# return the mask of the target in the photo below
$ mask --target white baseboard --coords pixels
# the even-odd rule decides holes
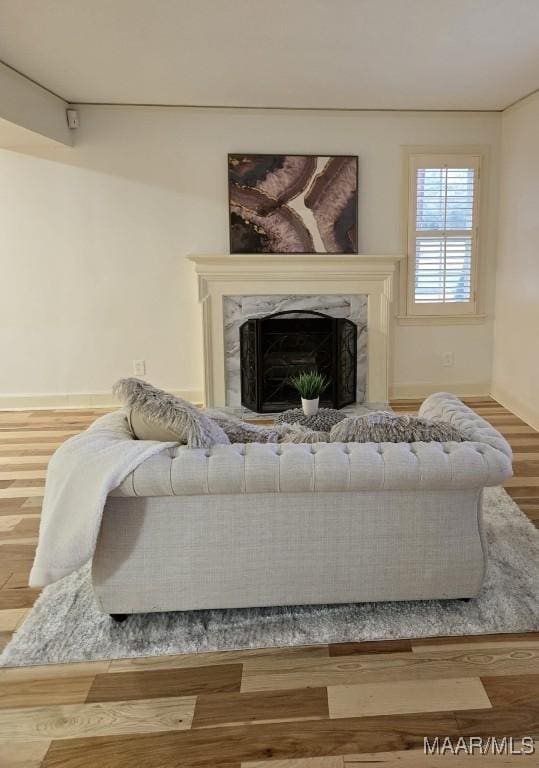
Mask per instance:
[[[427,397],[428,395],[441,391],[450,392],[460,397],[488,397],[491,389],[490,382],[468,383],[438,384],[419,382],[417,383],[391,384],[389,390],[390,399],[415,399]]]
[[[531,407],[503,389],[493,383],[491,387],[491,396],[498,402],[532,427],[539,431],[539,409]]]
[[[110,392],[92,392],[87,393],[26,394],[16,395],[0,395],[0,411],[21,410],[76,409],[89,409],[118,407],[119,403]],[[200,405],[203,401],[203,390],[185,390],[173,389],[168,391],[177,396]]]

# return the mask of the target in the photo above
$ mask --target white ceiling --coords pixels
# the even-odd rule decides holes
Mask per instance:
[[[0,59],[71,102],[88,102],[270,107],[429,109],[501,109],[539,87],[539,0],[0,0]]]

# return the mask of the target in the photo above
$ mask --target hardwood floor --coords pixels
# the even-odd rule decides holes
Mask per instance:
[[[465,765],[539,766],[539,633],[514,635],[472,636],[340,644],[311,647],[222,652],[0,670],[0,767],[5,768],[236,768],[350,768],[375,764],[383,768],[460,768]],[[51,454],[62,441],[84,428],[104,411],[0,412],[0,648],[25,618],[39,592],[26,586],[36,543],[46,467]],[[507,490],[534,524],[539,527],[539,433],[491,399],[475,399],[467,402],[501,431],[513,446],[515,475],[506,485]],[[423,756],[423,737],[532,736],[538,739],[537,755],[462,756]],[[413,412],[419,403],[398,400],[392,404],[397,412]]]

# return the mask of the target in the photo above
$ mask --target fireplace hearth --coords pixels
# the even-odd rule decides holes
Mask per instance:
[[[277,312],[262,317],[250,318],[240,326],[241,394],[242,405],[259,413],[280,412],[298,405],[299,395],[289,383],[290,377],[307,370],[317,370],[330,380],[330,385],[322,395],[320,401],[321,406],[339,408],[356,402],[357,368],[357,325],[349,319],[303,309]]]

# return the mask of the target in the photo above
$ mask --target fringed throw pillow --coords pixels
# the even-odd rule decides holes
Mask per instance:
[[[251,442],[266,443],[278,442],[278,434],[276,430],[272,428],[246,422],[230,414],[214,409],[209,409],[204,412],[209,418],[223,429],[231,443],[247,443]]]
[[[330,442],[431,442],[464,441],[464,436],[454,426],[447,422],[427,419],[413,416],[401,416],[386,412],[374,412],[361,416],[348,417],[334,426],[330,433]]]
[[[278,436],[276,442],[281,443],[294,443],[301,444],[305,443],[310,444],[324,442],[329,442],[329,433],[311,429],[303,425],[296,423],[292,424],[286,423],[276,425],[276,429]]]
[[[193,448],[206,448],[216,444],[226,444],[230,442],[223,429],[202,411],[191,403],[155,387],[144,381],[134,378],[127,378],[117,381],[113,388],[113,392],[124,406],[129,409],[128,416],[131,429],[136,439],[144,440],[172,441],[181,443]]]

